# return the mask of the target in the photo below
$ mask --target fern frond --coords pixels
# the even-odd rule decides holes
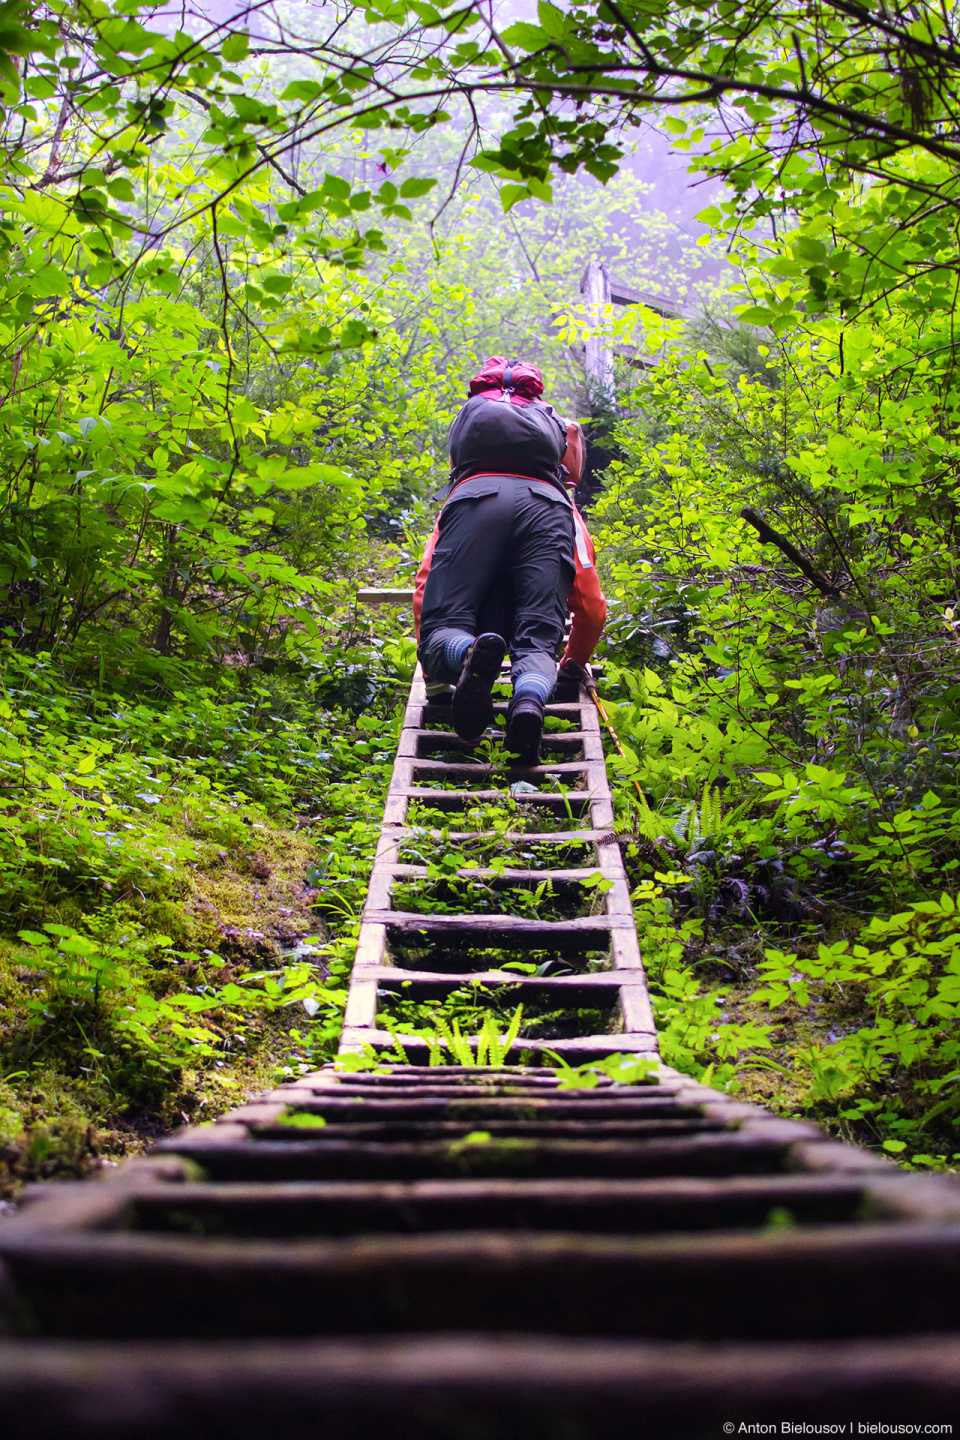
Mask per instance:
[[[424,1038],[428,1046],[429,1052],[429,1067],[443,1066],[445,1063],[445,1058],[442,1046],[438,1038],[435,1036],[424,1034]]]
[[[448,1043],[452,1050],[454,1042],[453,1036],[446,1018],[440,1014],[436,1014],[434,1017],[438,1033]]]
[[[508,1029],[504,1051],[504,1057],[509,1050],[518,1038],[522,1022],[523,1012],[523,1007],[521,1003],[517,1008]]]
[[[409,1064],[409,1061],[397,1031],[388,1021],[386,1026],[392,1038],[394,1046],[400,1058],[400,1062],[404,1064]]]
[[[671,831],[675,839],[682,843],[688,834],[688,830],[696,827],[698,820],[695,806],[691,805],[685,808],[671,827]],[[691,819],[695,823],[690,826]],[[691,839],[696,838],[691,835]]]
[[[720,798],[716,790],[711,788],[709,783],[705,783],[701,797],[700,810],[700,838],[707,836],[714,836],[719,831],[722,815],[722,810]]]
[[[459,1063],[465,1067],[473,1066],[477,1063],[468,1039],[460,1032],[459,1023],[455,1018],[452,1025],[453,1035],[453,1049]]]
[[[490,1046],[490,1063],[495,1066],[501,1065],[518,1037],[522,1021],[523,1007],[519,1004],[509,1024],[507,1034],[503,1037],[498,1036],[491,1020],[492,1038]]]
[[[491,1047],[491,1036],[490,1031],[491,1017],[487,1016],[484,1021],[478,1036],[476,1055],[476,1063],[478,1067],[485,1065],[487,1061],[487,1056]]]

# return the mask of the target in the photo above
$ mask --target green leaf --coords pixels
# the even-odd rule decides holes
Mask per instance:
[[[804,261],[814,264],[820,263],[826,258],[827,252],[826,246],[823,242],[809,236],[802,234],[797,237],[795,244],[795,248]]]
[[[538,16],[543,31],[552,38],[563,39],[571,25],[571,21],[564,11],[555,6],[548,0],[539,0],[538,7]]]
[[[121,176],[107,182],[107,192],[115,199],[125,202],[134,202],[135,194],[131,181],[126,176]]]
[[[300,100],[309,103],[315,99],[323,93],[323,86],[318,82],[310,80],[296,80],[289,84],[279,97],[281,101],[286,100]]]
[[[349,182],[339,176],[326,173],[324,179],[323,192],[332,199],[345,200],[349,199],[351,188]]]
[[[749,306],[736,311],[739,320],[743,323],[763,327],[769,327],[774,319],[774,313],[767,308],[759,306]]]
[[[543,29],[526,22],[516,22],[507,28],[503,33],[503,40],[512,48],[532,52],[536,52],[548,46],[551,42],[549,35]]]
[[[92,940],[79,934],[63,938],[59,942],[59,949],[65,953],[88,956],[98,953],[101,947]]]
[[[501,203],[504,213],[508,213],[515,205],[530,198],[530,192],[527,185],[507,184],[501,187],[499,192]]]
[[[401,184],[399,195],[404,198],[413,198],[425,195],[437,184],[436,178],[410,177]]]
[[[227,37],[221,48],[222,58],[229,63],[235,63],[245,58],[248,52],[249,44],[249,35],[245,32],[234,32]]]

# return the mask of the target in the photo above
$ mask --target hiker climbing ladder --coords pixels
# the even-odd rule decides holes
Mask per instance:
[[[622,860],[612,834],[614,817],[595,705],[583,689],[572,702],[548,705],[542,764],[534,768],[512,766],[500,747],[505,702],[494,704],[499,734],[486,742],[484,759],[449,729],[449,705],[429,702],[418,666],[407,705],[360,932],[341,1045],[342,1052],[395,1046],[392,1032],[377,1025],[378,995],[399,982],[408,998],[440,999],[470,980],[485,987],[505,987],[526,1014],[539,1006],[607,1012],[611,1020],[605,1032],[549,1040],[523,1039],[518,1048],[532,1058],[550,1050],[575,1063],[614,1052],[656,1053],[655,1032]],[[501,913],[411,913],[395,903],[395,890],[401,882],[429,893],[427,864],[410,863],[407,852],[441,843],[435,827],[412,823],[417,810],[434,811],[432,826],[447,820],[449,843],[497,855],[501,865],[461,868],[455,876],[462,886],[481,883],[501,895],[510,888],[548,886],[588,912],[555,921]],[[562,961],[569,975],[528,977],[490,968],[484,954],[493,947],[520,961],[527,951],[546,952],[550,964]],[[514,814],[510,831],[483,828],[483,807]],[[427,1046],[422,1039],[403,1038],[405,1053],[426,1058]],[[403,959],[409,952],[431,956],[429,971]],[[464,828],[470,812],[481,815],[480,828]],[[556,863],[556,854],[579,857],[576,865]],[[543,815],[551,818],[546,833],[535,830]]]

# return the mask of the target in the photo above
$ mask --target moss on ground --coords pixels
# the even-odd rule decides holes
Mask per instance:
[[[112,1053],[109,1009],[91,1027],[89,1014],[57,1003],[35,945],[0,941],[0,1042],[4,1079],[0,1087],[0,1194],[11,1197],[25,1181],[77,1176],[142,1149],[178,1123],[215,1116],[251,1091],[267,1087],[298,1043],[288,1011],[205,1014],[204,1025],[218,1036],[220,1053],[190,1063],[189,1048],[158,1076]],[[83,910],[66,897],[48,913],[61,924],[92,927],[101,936],[124,941],[138,978],[155,996],[201,991],[207,984],[222,989],[253,974],[280,968],[297,942],[326,932],[313,907],[317,892],[306,880],[317,851],[308,834],[278,823],[259,811],[242,836],[208,838],[194,819],[192,857],[167,884],[111,900]],[[182,816],[152,816],[147,840],[173,850],[187,833]],[[37,1014],[44,1002],[50,1002],[50,1019]]]
[[[342,1013],[354,917],[360,906],[393,749],[392,690],[384,698],[385,715],[327,716],[323,725],[300,686],[276,695],[223,680],[222,691],[197,689],[154,703],[70,687],[51,666],[17,656],[7,669],[6,732],[0,739],[0,1196],[14,1196],[27,1180],[74,1177],[135,1152],[181,1123],[214,1115],[332,1055]]]

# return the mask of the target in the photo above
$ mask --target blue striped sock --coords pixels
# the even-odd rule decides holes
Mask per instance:
[[[536,697],[545,705],[554,687],[555,680],[537,671],[527,671],[517,677],[513,684],[513,695],[515,699],[523,695],[530,695]]]
[[[446,640],[444,646],[443,655],[445,664],[453,675],[459,674],[466,654],[474,642],[473,637],[464,634]]]

